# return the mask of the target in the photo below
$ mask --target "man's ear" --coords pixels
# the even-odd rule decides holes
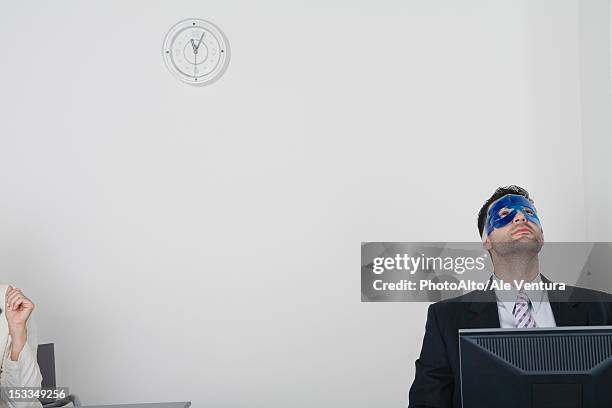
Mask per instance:
[[[492,247],[492,245],[489,236],[487,235],[483,240],[483,248],[488,251],[490,251]]]

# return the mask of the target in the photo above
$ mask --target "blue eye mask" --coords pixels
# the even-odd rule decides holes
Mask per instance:
[[[536,210],[532,203],[522,195],[509,194],[502,197],[491,204],[488,212],[484,230],[488,236],[494,229],[501,228],[512,222],[518,211],[522,212],[528,221],[541,226]],[[507,210],[503,212],[502,210]]]

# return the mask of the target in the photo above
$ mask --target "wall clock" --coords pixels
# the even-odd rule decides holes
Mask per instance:
[[[213,24],[205,20],[199,19],[187,19],[179,22],[170,28],[165,38],[162,51],[165,62],[171,73],[180,80],[191,85],[199,86],[209,84],[220,78],[227,68],[230,58],[229,42],[221,30]]]

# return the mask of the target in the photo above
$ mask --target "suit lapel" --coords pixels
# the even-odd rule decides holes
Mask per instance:
[[[555,320],[557,326],[583,326],[588,325],[589,321],[588,316],[588,311],[580,307],[580,303],[571,300],[572,287],[566,287],[566,291],[551,290],[547,292]],[[552,282],[542,275],[542,281],[547,283]]]
[[[488,290],[484,291],[474,291],[472,301],[466,304],[469,313],[465,314],[466,320],[461,323],[462,328],[500,328],[499,316],[496,297],[494,290]]]

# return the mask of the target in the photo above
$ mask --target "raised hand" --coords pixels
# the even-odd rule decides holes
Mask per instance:
[[[5,300],[4,311],[9,327],[9,333],[12,339],[10,357],[12,361],[17,361],[21,352],[27,341],[27,331],[26,324],[35,307],[34,303],[24,295],[20,289],[9,286],[5,295]]]
[[[5,315],[10,329],[16,329],[22,327],[24,327],[35,307],[34,303],[30,299],[26,297],[20,289],[9,286],[5,295],[5,303],[4,307],[5,311]]]

